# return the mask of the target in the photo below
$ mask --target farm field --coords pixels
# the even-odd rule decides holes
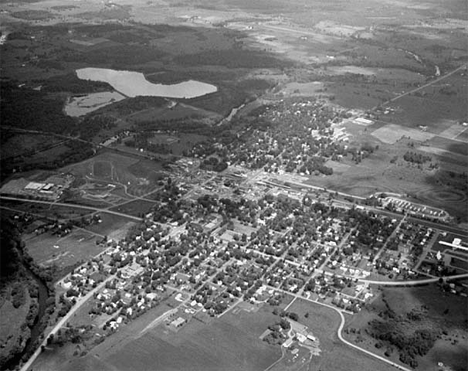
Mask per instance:
[[[346,131],[352,135],[350,145],[359,145],[366,143],[378,148],[365,160],[357,164],[348,157],[344,157],[340,162],[328,161],[327,164],[335,170],[332,176],[310,176],[307,183],[359,196],[366,197],[376,192],[392,192],[409,196],[412,201],[443,209],[461,220],[466,220],[467,216],[464,203],[467,199],[462,173],[466,168],[466,162],[462,158],[466,150],[464,144],[436,136],[430,133],[397,125],[388,125],[379,121],[366,128],[352,123],[345,124]],[[420,153],[430,157],[430,161],[421,166],[417,166],[404,160],[404,155],[410,152]],[[439,164],[437,170],[429,168],[431,163]],[[452,176],[450,172],[455,172],[461,175]]]

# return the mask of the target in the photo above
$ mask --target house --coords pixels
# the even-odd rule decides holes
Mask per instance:
[[[304,335],[300,333],[297,333],[296,336],[299,342],[302,343],[306,341],[307,339],[308,338]]]
[[[186,319],[182,318],[183,317],[178,317],[177,319],[171,322],[171,325],[177,328],[181,327],[182,325],[186,323]]]
[[[293,344],[294,340],[290,338],[289,338],[281,345],[284,346],[286,348],[292,347],[290,346]]]

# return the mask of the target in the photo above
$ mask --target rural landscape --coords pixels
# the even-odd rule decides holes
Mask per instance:
[[[0,3],[0,369],[12,371],[146,371],[250,370],[255,371],[465,371],[468,367],[468,8],[465,0],[357,0],[328,2],[312,0],[201,0],[189,1],[151,0],[15,0]]]

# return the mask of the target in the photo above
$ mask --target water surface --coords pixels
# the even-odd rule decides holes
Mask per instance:
[[[130,71],[122,71],[100,68],[84,68],[76,71],[79,78],[83,80],[89,80],[109,83],[117,91],[129,97],[144,96],[153,96],[173,98],[192,98],[201,96],[212,93],[217,91],[217,87],[213,85],[193,80],[186,81],[176,84],[164,85],[166,84],[155,84],[148,81],[142,73]]]

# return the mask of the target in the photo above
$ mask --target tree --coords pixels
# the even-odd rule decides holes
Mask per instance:
[[[280,325],[282,329],[287,330],[289,330],[291,326],[288,320],[284,318],[282,318],[279,323],[279,325]]]
[[[297,313],[292,312],[290,313],[289,314],[289,318],[295,321],[298,321],[299,317]]]

